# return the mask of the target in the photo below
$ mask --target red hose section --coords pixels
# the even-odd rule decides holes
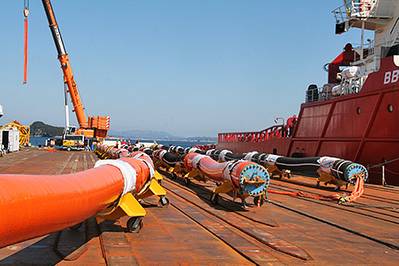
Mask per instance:
[[[108,165],[98,167],[77,173],[64,175],[20,175],[8,174],[0,175],[0,248],[15,243],[64,229],[79,223],[105,209],[117,200],[123,191],[124,183],[122,174],[118,168]],[[142,161],[130,158],[125,158],[121,160],[128,162],[137,172],[136,192],[140,190],[149,179],[149,170],[147,165]]]
[[[227,164],[226,162],[222,163],[219,163],[209,157],[204,157],[199,161],[198,165],[198,169],[202,172],[208,177],[216,181],[224,181],[223,172]],[[190,155],[190,154],[186,156],[186,157]],[[196,157],[195,155],[194,158]]]
[[[24,72],[23,83],[25,84],[27,83],[27,79],[28,57],[28,19],[29,18],[25,17],[24,22]]]
[[[143,160],[144,160],[153,167],[154,167],[154,165],[153,161],[149,155],[141,151],[135,151],[137,152],[130,153],[125,157],[132,157],[137,158]],[[123,154],[122,152],[121,155]]]
[[[129,151],[125,149],[121,149],[119,152],[119,157],[128,157],[130,155]]]
[[[189,171],[193,169],[192,161],[198,156],[203,156],[203,158],[199,160],[199,162],[197,165],[197,169],[203,173],[209,178],[215,181],[219,182],[225,180],[224,175],[224,170],[229,163],[230,162],[226,162],[220,163],[214,160],[208,156],[201,155],[197,153],[189,153],[184,157],[184,162],[185,166]],[[239,186],[240,177],[241,171],[242,173],[243,168],[250,164],[254,164],[251,162],[243,161],[237,163],[234,167],[230,174],[231,181],[235,187]]]
[[[153,166],[153,162],[151,158],[145,153],[141,151],[138,151],[130,153],[129,150],[125,149],[126,148],[108,147],[110,146],[100,144],[96,147],[97,151],[101,153],[101,154],[105,154],[107,158],[112,159],[117,159],[127,157],[133,157],[139,155],[137,158],[144,159],[145,161]]]
[[[161,152],[165,150],[159,149],[159,150],[155,150],[152,154],[153,158],[155,158],[159,160],[163,160],[162,159],[160,156]]]
[[[117,159],[123,157],[128,157],[129,153],[126,149],[122,148],[120,148],[112,147],[100,144],[100,145],[97,146],[97,151],[98,151],[104,155],[106,155],[107,158],[112,159]]]
[[[240,184],[240,177],[241,173],[245,167],[251,164],[255,164],[255,163],[248,161],[242,161],[244,162],[239,162],[233,169],[231,173],[232,181],[235,187],[238,187]]]

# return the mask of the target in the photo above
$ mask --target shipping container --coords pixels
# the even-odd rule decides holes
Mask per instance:
[[[3,140],[2,142],[3,138],[3,133],[2,135],[3,130],[0,130],[0,155],[4,155],[3,154],[5,151],[5,147],[3,145]]]
[[[18,129],[12,128],[8,128],[10,129],[3,129],[1,133],[2,137],[2,141],[1,142],[5,150],[9,151],[7,152],[12,152],[19,151],[19,133]]]
[[[17,129],[14,128],[9,130],[10,133],[9,134],[10,141],[9,144],[9,152],[12,152],[19,151],[20,141],[19,143],[20,137],[20,133],[18,129]]]

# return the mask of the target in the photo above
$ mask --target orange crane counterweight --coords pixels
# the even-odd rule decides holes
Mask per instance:
[[[75,112],[79,126],[77,133],[85,135],[87,137],[93,137],[102,138],[106,137],[109,129],[109,116],[86,117],[83,106],[73,74],[69,59],[55,16],[50,0],[42,0],[43,5],[48,19],[49,25],[54,41],[58,54],[58,56],[64,76],[64,81],[67,86],[69,94],[70,94],[73,106],[73,111]]]

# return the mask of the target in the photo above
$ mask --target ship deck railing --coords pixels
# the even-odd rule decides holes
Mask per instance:
[[[260,131],[246,132],[241,132],[219,133],[218,136],[218,143],[234,142],[232,143],[241,142],[265,142],[274,139],[280,139],[287,138],[291,137],[293,130],[293,126],[279,125],[273,126]]]
[[[349,20],[349,16],[351,8],[350,4],[347,1],[345,4],[338,7],[333,10],[332,13],[334,16],[337,24],[339,24]]]
[[[363,0],[357,1],[346,0],[344,4],[334,9],[332,12],[335,18],[337,24],[339,24],[348,21],[352,19],[366,19],[373,16],[373,9],[375,12],[376,8],[376,4],[371,2],[372,1],[367,1]]]
[[[349,82],[341,85],[341,93],[337,94],[333,94],[332,89],[335,86],[331,86],[333,84],[328,84],[322,87],[318,87],[311,90],[309,90],[309,89],[305,91],[305,101],[306,103],[313,102],[319,102],[326,101],[331,99],[335,99],[342,96],[346,95],[355,94],[359,93],[363,85],[362,78],[360,77]],[[324,87],[328,85],[331,87],[328,88]],[[341,84],[334,84],[336,85],[340,85]]]

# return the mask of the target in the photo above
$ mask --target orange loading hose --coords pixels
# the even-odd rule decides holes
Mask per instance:
[[[124,190],[124,177],[120,169],[112,165],[104,165],[95,168],[73,174],[61,175],[22,175],[8,174],[0,175],[0,248],[5,246],[67,228],[77,224],[94,215],[106,209],[116,203]],[[140,191],[150,179],[150,170],[147,163],[133,158],[125,158],[117,161],[127,162],[136,172],[135,191]]]

